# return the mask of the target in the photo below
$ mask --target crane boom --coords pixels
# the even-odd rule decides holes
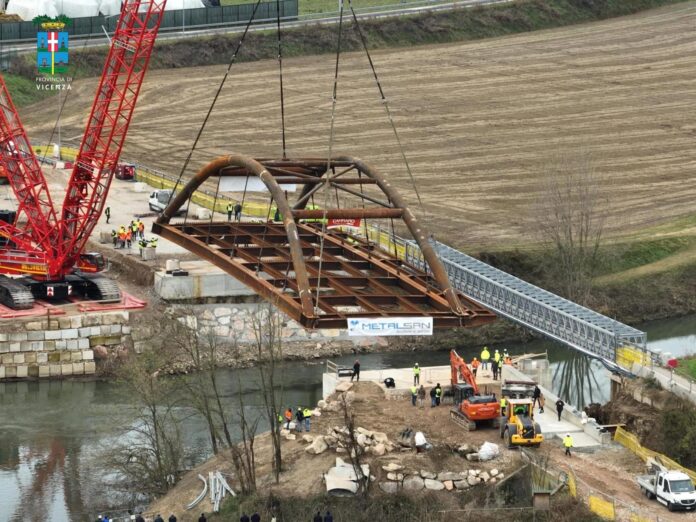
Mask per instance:
[[[58,254],[49,267],[50,273],[61,274],[69,273],[77,261],[82,250],[103,211],[107,194],[116,168],[162,18],[166,0],[126,0],[123,5],[86,129],[70,179],[63,206],[60,230],[57,237]]]
[[[458,355],[455,350],[451,350],[450,355],[451,377],[451,383],[453,387],[459,384],[460,380],[467,383],[472,387],[474,395],[479,395],[480,393],[475,377],[462,357]]]
[[[53,251],[55,245],[52,240],[52,234],[58,229],[57,218],[46,181],[25,132],[18,114],[7,89],[4,79],[0,75],[0,162],[17,200],[17,210],[15,223],[0,223],[0,235],[10,239],[17,247],[27,252],[38,252],[49,253]],[[22,220],[22,227],[15,225]]]

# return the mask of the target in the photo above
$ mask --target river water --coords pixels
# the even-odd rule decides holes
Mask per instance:
[[[93,520],[96,513],[129,506],[108,485],[109,470],[102,467],[100,455],[117,437],[119,427],[128,426],[131,409],[127,390],[117,383],[92,381],[42,381],[0,384],[0,522],[71,521]],[[580,407],[592,402],[605,402],[609,396],[609,381],[601,365],[551,342],[536,341],[529,343],[490,347],[508,350],[512,354],[548,351],[554,390],[568,402]],[[321,397],[321,376],[325,365],[320,362],[286,362],[283,373],[283,403],[294,406],[316,404]],[[651,348],[682,355],[696,353],[696,315],[651,323],[642,326],[648,333]],[[448,364],[448,354],[441,352],[399,352],[389,353],[360,354],[362,369],[384,369],[410,366],[417,361],[422,366]],[[190,410],[180,408],[181,425],[188,456],[188,465],[195,465],[210,455],[204,423]],[[252,408],[260,403],[256,370],[220,370],[220,379],[231,408],[237,401],[238,379],[241,380],[245,404]],[[457,349],[468,360],[478,353],[463,345]],[[354,355],[333,359],[340,364],[352,366]]]

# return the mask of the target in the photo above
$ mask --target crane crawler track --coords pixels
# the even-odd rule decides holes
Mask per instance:
[[[0,276],[0,304],[15,310],[22,310],[31,309],[34,304],[34,298],[29,288],[7,277]]]

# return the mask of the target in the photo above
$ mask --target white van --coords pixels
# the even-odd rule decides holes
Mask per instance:
[[[158,190],[151,193],[149,197],[149,206],[150,210],[159,213],[163,212],[169,203],[176,195],[171,189],[165,189],[163,190]],[[178,215],[186,213],[186,205],[184,204],[179,209],[176,214]]]

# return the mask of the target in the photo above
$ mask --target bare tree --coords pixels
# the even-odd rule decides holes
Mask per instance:
[[[158,373],[166,358],[162,351],[152,349],[139,356],[132,356],[121,368],[122,379],[128,388],[133,401],[133,414],[132,423],[119,438],[119,442],[105,453],[104,459],[107,463],[107,469],[114,469],[120,478],[121,488],[133,494],[162,495],[176,483],[181,469],[184,455],[175,409],[178,405],[174,382],[170,379],[160,378]]]
[[[281,425],[278,418],[283,390],[282,379],[278,380],[278,371],[282,369],[283,354],[281,338],[282,326],[282,316],[274,307],[269,305],[259,308],[256,314],[252,316],[252,326],[254,333],[254,342],[257,354],[257,366],[259,374],[263,401],[263,410],[270,427],[271,438],[273,451],[273,467],[275,482],[279,482],[282,469],[281,437],[280,433]]]
[[[534,207],[533,217],[534,229],[541,239],[549,245],[554,253],[551,265],[553,273],[566,297],[580,303],[586,303],[590,297],[592,280],[600,262],[599,249],[602,241],[606,217],[607,198],[601,190],[591,156],[585,152],[576,156],[558,155],[546,168],[541,178],[537,202]]]
[[[218,379],[218,362],[220,354],[224,351],[234,350],[234,343],[221,341],[212,328],[191,328],[190,321],[172,320],[172,343],[192,371],[183,381],[187,394],[192,406],[203,416],[207,424],[212,451],[217,454],[221,447],[231,447],[233,443],[230,427],[230,420],[223,405],[223,400]],[[184,317],[197,317],[192,311],[186,309]],[[197,320],[196,325],[201,323]]]
[[[354,414],[352,411],[351,406],[346,393],[343,393],[340,398],[340,405],[343,416],[344,422],[347,432],[344,438],[344,443],[346,447],[347,453],[357,479],[358,485],[358,489],[357,494],[366,501],[368,497],[370,481],[369,476],[365,476],[362,466],[363,462],[363,449],[358,442],[356,432],[357,427]]]
[[[256,490],[256,476],[254,444],[260,417],[256,416],[252,421],[248,420],[242,392],[241,380],[238,377],[238,408],[237,415],[239,423],[241,435],[241,441],[239,444],[230,446],[230,454],[236,471],[239,484],[243,494],[248,495]]]

